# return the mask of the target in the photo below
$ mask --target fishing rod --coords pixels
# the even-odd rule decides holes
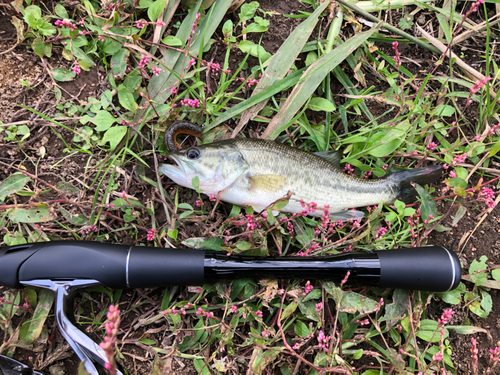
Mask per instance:
[[[347,283],[367,286],[445,292],[457,287],[461,278],[461,266],[456,254],[443,247],[425,247],[367,252],[355,252],[319,257],[270,257],[229,255],[203,250],[131,246],[84,241],[53,241],[12,246],[0,249],[0,285],[12,288],[21,288],[27,286],[49,289],[56,293],[55,317],[62,335],[84,363],[85,369],[91,374],[100,374],[96,365],[105,366],[108,361],[105,352],[86,335],[71,323],[70,297],[79,289],[102,285],[115,289],[130,288],[163,287],[178,285],[200,285],[215,281],[245,278],[311,279],[341,281],[349,271]],[[1,356],[0,361],[0,371],[3,363],[9,363],[9,358]]]

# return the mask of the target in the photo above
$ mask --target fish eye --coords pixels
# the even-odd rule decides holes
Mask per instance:
[[[193,160],[199,158],[200,154],[200,150],[197,148],[191,148],[189,149],[188,149],[186,154],[188,158]]]

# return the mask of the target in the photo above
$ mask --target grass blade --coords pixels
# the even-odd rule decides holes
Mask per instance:
[[[283,131],[288,123],[294,116],[300,108],[311,96],[324,79],[328,73],[343,61],[375,32],[376,28],[373,28],[366,32],[360,33],[351,38],[334,50],[316,61],[305,71],[300,81],[295,87],[286,101],[281,107],[279,111],[274,117],[263,134],[261,138],[275,139],[280,132]]]
[[[301,51],[315,27],[321,14],[331,2],[327,0],[321,5],[303,22],[295,29],[285,41],[273,57],[270,59],[269,64],[253,92],[252,96],[254,96],[277,81],[283,78],[294,62],[296,58]],[[257,104],[253,107],[245,111],[242,115],[238,125],[231,135],[234,138],[245,125],[249,121],[255,117],[258,113],[267,104],[267,99]]]

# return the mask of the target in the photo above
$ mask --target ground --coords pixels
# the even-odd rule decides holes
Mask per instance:
[[[50,58],[39,58],[25,42],[0,56],[0,120],[3,127],[27,125],[30,133],[26,140],[15,142],[5,140],[5,133],[0,133],[0,182],[15,172],[25,170],[37,177],[33,186],[33,191],[41,191],[60,184],[63,180],[77,188],[65,191],[66,198],[74,198],[81,204],[71,207],[71,214],[91,214],[85,203],[101,196],[107,184],[115,184],[117,191],[125,190],[130,196],[140,196],[158,212],[158,221],[164,221],[158,193],[135,173],[138,164],[125,163],[116,169],[114,176],[97,183],[101,163],[107,156],[103,150],[94,149],[91,155],[79,152],[62,152],[73,140],[73,135],[24,107],[29,107],[72,128],[81,126],[72,115],[68,121],[61,115],[70,113],[73,103],[84,101],[108,88],[108,83],[102,79],[103,67],[98,66],[78,76],[74,81],[59,83],[62,96],[58,99],[54,93],[54,85],[49,70],[55,67],[70,67],[56,48]],[[426,243],[446,247],[457,253],[463,265],[465,275],[472,262],[486,255],[489,268],[500,264],[500,215],[497,207],[489,213],[475,199],[457,196],[437,202],[438,214],[448,214],[440,224],[453,229],[442,232],[433,231]],[[151,371],[155,351],[138,340],[152,340],[166,347],[181,340],[167,330],[168,324],[161,320],[149,319],[158,313],[165,295],[163,290],[128,290],[114,299],[122,301],[121,310],[126,311],[138,304],[133,314],[125,315],[121,327],[125,333],[119,346],[123,364],[134,373],[141,374]],[[45,336],[39,347],[29,346],[17,348],[13,357],[27,364],[31,363],[52,373],[75,374],[78,360],[56,330],[53,318],[49,317],[46,324]],[[500,340],[498,311],[500,299],[497,289],[490,289],[493,309],[486,319],[472,313],[465,302],[453,306],[454,310],[453,325],[469,325],[481,328],[485,331],[476,334],[480,356],[479,362],[481,371],[486,368],[489,356],[488,349],[495,347]],[[268,52],[274,53],[290,33],[303,19],[282,16],[307,10],[310,6],[297,1],[261,1],[261,8],[268,12],[274,12],[269,29],[262,39],[262,44]],[[102,319],[104,312],[93,310],[107,305],[109,295],[99,290],[92,290],[76,297],[74,304],[80,323],[97,316]],[[453,334],[448,338],[452,353],[451,357],[460,375],[472,372],[470,335]],[[402,47],[400,51],[404,55],[403,66],[415,74],[433,68],[436,55],[412,45]],[[0,7],[0,51],[6,51],[16,43],[16,30],[10,21],[14,13],[7,7]],[[198,373],[189,359],[166,356],[165,373],[187,374]],[[137,239],[128,237],[127,232],[118,230],[123,223],[110,216],[101,224],[110,230],[110,239],[126,244],[134,244]],[[426,315],[428,319],[439,319],[443,310],[450,306],[434,296],[427,306]],[[211,231],[205,226],[195,222],[179,231],[180,239],[205,235]],[[482,51],[474,50],[472,40],[462,44],[463,60],[470,64],[476,64]],[[50,237],[72,239],[73,235],[68,228],[48,225],[45,233]],[[366,72],[367,86],[375,86],[374,91],[384,91],[388,86],[370,72]],[[369,99],[366,103],[375,116],[385,114],[388,104]],[[223,63],[225,54],[224,45],[216,43],[208,54],[216,62]],[[219,226],[228,215],[230,207],[216,210],[211,226]],[[96,342],[101,340],[102,328],[89,323],[87,332]],[[198,197],[187,190],[181,190],[180,201],[194,205]],[[338,95],[333,100],[339,104],[345,101],[343,86],[334,81],[332,85]],[[470,106],[464,114],[473,124],[478,117],[475,106]],[[246,132],[251,135],[262,130],[260,122],[251,122]],[[230,68],[234,70],[244,54],[237,51],[230,62]],[[453,224],[459,205],[467,210],[461,220]],[[401,11],[394,10],[389,14],[395,25],[401,16]],[[40,239],[34,230],[18,227],[22,233],[31,232],[31,240]],[[390,45],[379,43],[377,48],[391,55]],[[308,112],[311,122],[323,120],[316,113]],[[59,199],[54,191],[44,196],[44,200]],[[491,175],[499,176],[498,163],[492,162],[489,167],[497,171]],[[28,202],[29,196],[18,196],[16,204]],[[436,26],[437,21],[430,19],[430,14],[422,11],[421,15]],[[352,34],[354,25],[345,24],[345,34]],[[14,327],[26,318],[22,315],[14,317]],[[443,184],[436,184],[437,191],[432,195],[439,198]],[[224,125],[230,129],[236,127],[236,121],[229,121]],[[305,55],[295,63],[299,68],[304,66]],[[141,226],[148,228],[150,224],[147,214]],[[236,12],[225,16],[237,23]],[[143,155],[149,164],[153,165],[152,155]],[[178,289],[176,293],[187,296],[187,289]],[[154,179],[154,172],[146,170],[145,175]],[[463,281],[471,291],[473,283]],[[181,335],[193,335],[187,328]],[[326,27],[327,19],[317,28]],[[258,43],[259,37],[248,35]],[[343,132],[339,122],[337,133]],[[489,10],[492,15],[495,9],[492,5]],[[373,362],[367,362],[365,366],[374,366]],[[220,27],[217,36],[222,37]],[[249,72],[242,71],[242,77]],[[352,120],[363,121],[361,117]],[[460,135],[451,133],[456,138]]]

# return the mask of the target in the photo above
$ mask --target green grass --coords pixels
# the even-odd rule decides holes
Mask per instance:
[[[11,175],[0,183],[0,223],[4,245],[61,239],[91,240],[164,247],[202,247],[222,252],[260,255],[333,254],[354,249],[364,251],[427,245],[430,233],[449,231],[464,217],[471,202],[476,202],[474,217],[499,197],[488,197],[485,189],[498,187],[499,115],[500,72],[491,43],[499,34],[487,21],[485,44],[479,46],[483,67],[465,73],[455,59],[447,59],[436,42],[416,38],[407,22],[382,23],[387,6],[339,1],[327,29],[323,30],[330,13],[329,3],[315,4],[298,15],[305,19],[273,55],[257,42],[277,16],[263,11],[256,2],[242,4],[232,21],[225,15],[231,1],[192,2],[181,8],[176,1],[157,1],[141,0],[133,11],[129,2],[104,9],[99,2],[85,1],[71,11],[62,4],[16,4],[18,35],[41,58],[63,55],[68,65],[50,68],[58,114],[51,117],[27,106],[28,110],[52,124],[50,131],[63,142],[67,156],[51,162],[54,169],[77,155],[82,171],[76,181],[62,176],[56,181],[41,176],[34,158],[25,153],[27,167],[1,163]],[[464,282],[454,291],[436,294],[398,290],[353,289],[331,282],[237,280],[230,284],[218,283],[197,288],[176,287],[133,294],[98,288],[99,297],[85,293],[80,304],[91,308],[79,312],[80,322],[98,336],[104,336],[105,310],[108,304],[118,305],[124,322],[140,317],[132,330],[142,332],[161,324],[169,338],[165,348],[162,336],[136,334],[126,342],[157,353],[156,373],[163,365],[159,358],[174,356],[201,374],[220,373],[239,367],[259,373],[293,373],[297,365],[302,373],[338,372],[364,374],[438,372],[438,368],[456,373],[449,334],[470,335],[486,331],[464,319],[459,324],[441,323],[427,314],[427,306],[434,303],[440,309],[458,309],[484,319],[492,313],[491,289],[499,289],[500,272],[482,257],[464,268]],[[156,169],[168,153],[162,141],[166,125],[179,118],[204,126],[202,144],[227,136],[252,136],[258,126],[260,136],[311,151],[342,149],[342,166],[357,176],[382,177],[403,167],[415,168],[426,161],[447,166],[443,184],[419,188],[419,202],[409,205],[399,202],[367,208],[364,220],[322,226],[320,218],[260,215],[249,208],[214,203],[198,192],[166,184]],[[5,333],[0,353],[14,356],[17,348],[41,347],[45,351],[51,327],[45,325],[52,303],[50,294],[31,289],[16,291],[2,289],[4,302],[0,307],[0,326]],[[413,4],[437,18],[446,46],[472,27],[468,20],[462,23],[460,14],[468,12],[470,5],[439,8],[421,2]],[[98,65],[105,67],[100,94],[83,100],[63,99],[61,83],[78,80],[78,69],[93,70]],[[401,66],[394,50],[387,49],[396,40],[400,51],[403,44],[427,49],[441,65],[426,71],[412,71],[403,52]],[[4,143],[21,145],[35,135],[27,125],[1,124],[0,131]],[[128,346],[120,346],[124,331],[119,331],[116,348],[118,361],[127,357]],[[348,25],[357,25],[356,13],[375,24],[355,32]],[[209,51],[216,45],[226,52],[216,66]],[[492,77],[476,91],[470,76]],[[454,207],[448,212],[437,210],[436,201],[444,199]],[[54,25],[55,19],[67,19],[76,29]],[[484,353],[480,369],[485,372],[489,354]],[[486,5],[480,4],[477,13],[485,17]],[[246,56],[232,64],[238,50]],[[476,365],[472,357],[459,359]],[[333,83],[344,90],[332,91]]]

